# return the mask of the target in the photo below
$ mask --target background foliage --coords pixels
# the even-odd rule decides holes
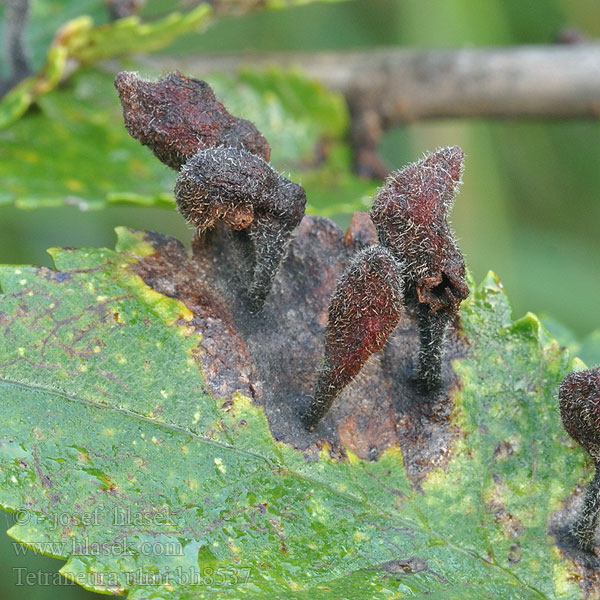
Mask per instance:
[[[593,333],[599,326],[600,267],[597,260],[597,226],[600,216],[599,189],[600,125],[590,122],[484,122],[451,121],[419,123],[388,132],[381,148],[390,166],[404,165],[425,150],[458,142],[467,153],[467,176],[454,212],[454,223],[470,268],[478,281],[490,267],[500,274],[518,315],[528,310],[553,316],[547,323],[563,342],[580,351],[589,362],[597,362],[598,334]],[[182,36],[162,52],[171,54],[182,53],[241,52],[245,50],[321,50],[395,45],[422,48],[533,43],[548,43],[558,29],[567,25],[579,27],[590,36],[600,36],[600,10],[595,0],[538,0],[526,3],[516,0],[454,0],[436,4],[436,10],[418,0],[361,0],[331,5],[317,4],[285,11],[257,13],[245,17],[224,19],[205,33]],[[0,263],[51,264],[44,250],[52,246],[113,246],[115,225],[158,230],[189,240],[190,232],[180,217],[170,210],[114,205],[98,212],[80,211],[81,206],[42,208],[26,212],[12,204],[3,188],[0,192]],[[61,177],[77,189],[77,154],[98,151],[86,143],[86,132],[81,132],[80,145],[64,160],[59,137],[45,139],[36,128],[36,112],[17,126],[46,153],[51,148],[56,154],[57,168],[39,171],[28,147],[22,146],[14,178],[27,179],[33,191],[41,191]],[[80,14],[92,14],[98,23],[105,15],[95,0],[75,3],[55,0],[37,2],[29,37],[36,66],[40,66],[54,31],[61,23]],[[96,131],[106,130],[106,110],[116,104],[116,96],[103,76],[91,71],[75,82],[76,104],[67,111],[87,115]],[[125,181],[116,152],[113,172],[98,174],[94,190],[146,194],[155,182],[168,188],[172,174],[159,167],[150,182],[143,176],[134,181]],[[3,576],[0,581],[3,597],[25,597],[14,586],[12,566],[29,564],[31,569],[52,570],[51,560],[36,556],[18,557],[4,537]],[[318,197],[316,191],[310,199],[317,211],[333,213],[342,225],[349,219],[341,206],[332,211],[328,193]],[[341,182],[349,201],[360,199],[372,186],[353,180]],[[44,108],[60,116],[66,109],[58,95],[43,98]],[[165,16],[173,2],[150,2],[147,15]],[[53,588],[26,588],[28,598],[56,597]],[[10,142],[10,132],[0,137],[0,161],[6,165]],[[87,596],[79,587],[61,588],[62,598]],[[306,121],[297,113],[297,132]],[[11,175],[5,170],[1,176],[5,184]],[[225,98],[227,80],[220,80]],[[344,196],[332,198],[339,205]],[[135,150],[143,157],[146,149]]]

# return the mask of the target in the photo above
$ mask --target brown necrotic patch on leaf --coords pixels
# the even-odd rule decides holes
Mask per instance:
[[[560,509],[551,514],[548,523],[548,532],[554,539],[556,544],[562,555],[570,562],[571,578],[577,582],[582,592],[582,597],[586,599],[595,599],[600,597],[600,561],[594,554],[581,550],[578,546],[576,538],[572,535],[569,526],[576,521],[582,511],[585,499],[586,491],[586,484],[576,485],[575,490],[564,500]]]
[[[233,317],[229,305],[222,296],[221,290],[212,284],[206,270],[192,260],[183,245],[177,239],[153,232],[146,232],[145,237],[158,251],[134,264],[136,271],[150,287],[168,296],[181,300],[194,315],[192,322],[185,322],[203,335],[195,357],[203,371],[212,394],[218,397],[227,397],[238,392],[254,398],[260,395],[260,387],[252,360],[249,354],[244,340],[233,324]]]
[[[272,282],[288,244],[293,230],[298,226],[304,214],[306,196],[303,188],[287,179],[277,172],[263,159],[243,150],[225,147],[217,147],[199,151],[182,167],[175,186],[175,194],[179,211],[196,227],[200,235],[213,228],[218,220],[222,220],[235,230],[247,230],[252,247],[245,260],[253,275],[246,295],[253,310],[260,310],[272,286]]]
[[[400,576],[412,575],[423,572],[428,572],[442,582],[447,583],[448,581],[446,578],[432,570],[427,561],[419,557],[414,556],[387,562],[383,564],[383,568],[391,575],[396,576],[397,580],[401,581],[405,578]]]
[[[185,76],[178,72],[173,72],[155,81],[143,79],[136,72],[120,72],[114,80],[123,108],[125,125],[130,135],[151,149],[161,162],[178,171],[183,164],[199,150],[222,145],[246,150],[268,161],[270,156],[270,146],[253,124],[246,120],[233,117],[216,98],[211,88],[206,82]]]
[[[306,215],[296,230],[262,313],[253,316],[242,298],[253,277],[243,266],[251,242],[247,230],[235,231],[221,222],[204,235],[195,237],[191,256],[169,238],[153,236],[146,238],[157,250],[152,256],[142,258],[132,267],[157,291],[182,300],[194,314],[198,331],[202,333],[198,357],[203,370],[212,374],[206,381],[212,392],[225,406],[231,392],[242,391],[263,406],[274,437],[304,451],[308,458],[316,458],[324,441],[335,455],[343,456],[345,448],[366,459],[375,460],[387,447],[400,446],[409,476],[417,483],[427,472],[446,463],[458,432],[451,422],[453,386],[459,384],[451,368],[451,360],[466,353],[457,320],[452,320],[447,337],[447,350],[443,363],[444,380],[448,382],[437,403],[427,403],[408,381],[415,368],[415,348],[419,342],[418,332],[413,322],[403,313],[383,350],[371,356],[355,379],[348,384],[314,433],[305,430],[300,418],[311,400],[322,361],[330,299],[340,278],[353,259],[357,247],[346,245],[343,232],[330,220]],[[208,342],[211,350],[207,353],[204,347]]]
[[[368,213],[358,211],[352,214],[350,223],[344,235],[344,242],[346,246],[352,247],[360,249],[378,243],[377,233],[372,221]]]

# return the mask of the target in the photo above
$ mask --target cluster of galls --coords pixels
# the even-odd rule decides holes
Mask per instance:
[[[311,403],[301,418],[311,431],[372,354],[382,349],[405,310],[416,320],[420,337],[419,357],[414,383],[423,395],[433,394],[442,386],[441,371],[445,333],[450,322],[457,316],[461,301],[468,295],[464,262],[447,221],[462,174],[463,152],[456,146],[441,149],[390,175],[377,193],[370,214],[379,242],[358,252],[340,279],[330,301],[323,363]],[[179,210],[201,235],[221,220],[237,231],[246,230],[254,253],[248,260],[252,275],[247,301],[252,313],[261,311],[294,230],[303,218],[306,199],[303,188],[282,176],[269,166],[270,147],[254,125],[229,114],[206,83],[173,72],[156,82],[143,80],[136,73],[120,73],[115,81],[124,109],[125,125],[132,136],[148,146],[163,163],[179,172],[174,192]],[[600,368],[571,373],[562,382],[559,395],[561,417],[567,433],[587,450],[595,463],[595,475],[587,490],[580,515],[566,530],[567,537],[593,567],[600,564],[594,553],[600,514]]]
[[[236,230],[247,230],[255,252],[252,258],[253,278],[247,298],[254,313],[260,311],[268,294],[292,232],[302,219],[306,201],[304,189],[280,175],[268,163],[271,148],[251,122],[233,117],[216,98],[208,84],[174,72],[154,82],[141,79],[136,73],[122,72],[117,75],[115,82],[124,110],[125,125],[131,136],[150,148],[161,162],[179,172],[175,188],[177,207],[183,216],[202,233],[212,228],[219,218]]]
[[[460,303],[467,295],[464,261],[446,220],[461,178],[463,154],[459,147],[444,148],[390,175],[377,194],[370,214],[380,243],[363,249],[352,261],[338,283],[330,302],[325,348],[325,358],[311,403],[302,418],[307,428],[312,431],[340,393],[374,352],[381,350],[406,309],[417,322],[421,343],[415,383],[424,395],[433,394],[441,385],[441,369],[444,339],[449,322],[457,315]],[[306,197],[303,188],[274,171],[268,163],[270,152],[267,142],[250,122],[230,116],[206,83],[173,72],[156,82],[143,80],[136,73],[120,73],[114,80],[123,105],[125,124],[131,135],[149,147],[163,163],[178,171],[175,193],[178,210],[202,234],[222,220],[235,230],[246,230],[254,251],[248,262],[253,274],[247,300],[252,313],[261,311],[296,225],[303,219]]]
[[[376,194],[370,215],[375,226],[380,244],[366,248],[354,259],[339,282],[331,300],[325,350],[325,363],[321,371],[313,400],[303,419],[307,428],[313,429],[345,386],[353,379],[370,356],[381,349],[397,324],[405,307],[415,316],[420,334],[419,360],[414,382],[425,396],[440,389],[444,339],[448,324],[457,315],[460,303],[468,294],[464,261],[447,222],[447,216],[461,181],[463,154],[458,146],[440,149],[423,159],[391,174]]]

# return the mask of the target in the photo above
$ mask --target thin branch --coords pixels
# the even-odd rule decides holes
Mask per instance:
[[[320,80],[331,89],[339,91],[376,111],[386,123],[409,122],[429,118],[466,117],[528,117],[551,118],[600,117],[600,43],[582,43],[573,45],[545,45],[502,48],[439,50],[425,51],[397,49],[366,50],[358,52],[286,53],[226,56],[148,57],[149,61],[164,67],[179,68],[199,75],[215,71],[231,71],[245,65],[254,67],[264,65],[300,66],[306,74]]]
[[[177,68],[198,75],[214,72],[234,71],[245,65],[254,67],[271,65],[298,66],[309,76],[321,80],[328,88],[344,93],[352,116],[351,137],[355,152],[355,168],[358,173],[367,177],[384,178],[388,170],[378,157],[377,146],[384,130],[394,125],[432,118],[600,118],[600,43],[582,43],[572,45],[533,46],[481,49],[431,50],[384,49],[372,51],[298,54],[286,53],[234,56],[148,57],[152,63],[163,68]]]

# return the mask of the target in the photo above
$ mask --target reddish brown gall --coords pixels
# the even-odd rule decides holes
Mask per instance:
[[[404,266],[405,286],[415,295],[412,300],[429,306],[431,312],[442,310],[452,314],[456,313],[461,302],[468,294],[468,288],[465,282],[465,268],[464,261],[448,223],[447,219],[460,183],[463,167],[463,151],[457,146],[440,149],[420,160],[392,173],[377,193],[371,211],[371,216],[377,230],[380,242],[401,260]]]
[[[343,388],[351,382],[371,355],[382,349],[388,337],[399,321],[402,310],[401,270],[397,261],[389,251],[376,245],[366,248],[358,254],[343,274],[330,301],[325,350],[325,361],[319,376],[313,399],[303,418],[306,427],[312,430],[326,413]]]
[[[253,124],[248,121],[231,116],[216,98],[207,82],[187,77],[178,72],[171,73],[156,81],[142,79],[136,72],[120,72],[115,79],[115,84],[121,100],[126,128],[131,136],[150,148],[163,163],[177,170],[199,150],[222,145],[246,150],[269,161],[270,149],[266,141]]]

